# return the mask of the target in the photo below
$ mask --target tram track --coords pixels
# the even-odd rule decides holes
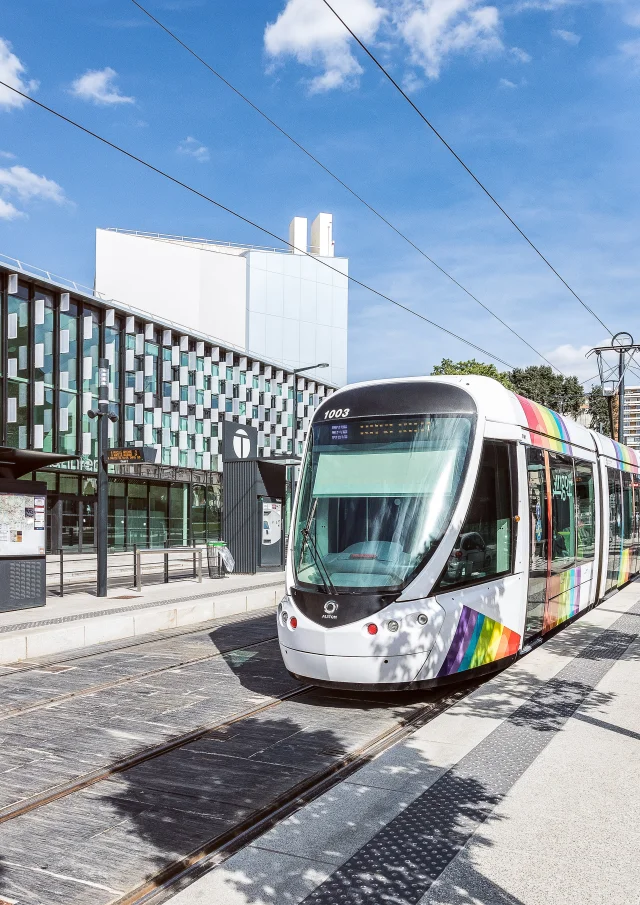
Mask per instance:
[[[188,855],[171,863],[143,883],[109,903],[109,905],[160,905],[177,892],[222,863],[266,831],[347,778],[353,773],[376,757],[452,707],[478,687],[479,680],[425,705],[397,725],[386,730],[360,747],[342,756],[329,766],[317,772],[273,799],[266,805],[256,810],[232,829],[213,837]],[[315,686],[305,686],[298,694],[308,691]]]
[[[182,669],[191,665],[209,661],[260,646],[277,640],[277,635],[268,638],[219,651],[209,654],[179,661],[168,665],[132,675],[108,682],[95,685],[77,691],[71,692],[11,710],[0,714],[0,723],[23,714],[30,713],[38,710],[52,708],[66,701],[74,700],[152,677],[178,669]]]
[[[181,734],[157,745],[150,746],[126,757],[114,761],[105,767],[85,773],[66,783],[51,787],[40,793],[16,804],[0,809],[0,825],[17,818],[31,813],[57,800],[68,797],[91,786],[192,743],[214,732],[219,732],[239,722],[253,717],[277,706],[290,699],[301,695],[312,689],[313,685],[307,685],[275,697],[258,706],[207,726],[202,726]]]

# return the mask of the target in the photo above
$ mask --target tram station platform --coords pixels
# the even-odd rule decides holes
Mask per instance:
[[[28,658],[33,659],[137,636],[276,606],[284,591],[284,572],[264,572],[257,575],[229,575],[220,579],[203,578],[201,583],[189,580],[143,586],[142,591],[121,587],[109,589],[108,598],[96,598],[95,594],[77,593],[63,597],[47,597],[46,606],[0,613],[0,665],[12,664]]]
[[[640,582],[627,586],[500,674],[482,684],[450,708],[176,894],[171,905],[334,905],[567,905],[626,905],[640,900],[640,638]]]

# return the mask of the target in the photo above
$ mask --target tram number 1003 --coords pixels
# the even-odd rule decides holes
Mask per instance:
[[[324,420],[331,420],[335,418],[347,417],[350,411],[349,407],[344,409],[334,409],[327,412],[325,416]]]

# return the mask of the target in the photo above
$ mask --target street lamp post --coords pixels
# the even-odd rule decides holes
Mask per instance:
[[[326,368],[330,366],[329,363],[324,362],[316,364],[302,367],[294,369],[291,373],[295,375],[302,372],[318,368]]]
[[[98,374],[98,411],[91,410],[87,413],[89,418],[98,420],[98,449],[97,507],[96,532],[97,564],[97,597],[107,597],[107,536],[108,514],[108,477],[107,452],[109,447],[108,430],[108,421],[117,422],[117,416],[109,410],[109,389],[110,367],[108,359],[102,357],[99,361]]]

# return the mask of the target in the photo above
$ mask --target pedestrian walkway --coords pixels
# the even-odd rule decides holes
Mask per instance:
[[[95,593],[77,593],[67,597],[47,597],[46,606],[0,613],[0,665],[86,647],[101,643],[197,623],[276,605],[284,590],[284,572],[267,572],[256,575],[229,575],[220,579],[205,578],[199,583],[191,579],[147,586],[139,593],[132,588],[111,588],[107,598],[96,598]]]
[[[625,905],[639,901],[640,877],[640,706],[640,584],[633,583],[394,747],[173,897],[171,905],[299,905],[389,905],[566,905]]]

